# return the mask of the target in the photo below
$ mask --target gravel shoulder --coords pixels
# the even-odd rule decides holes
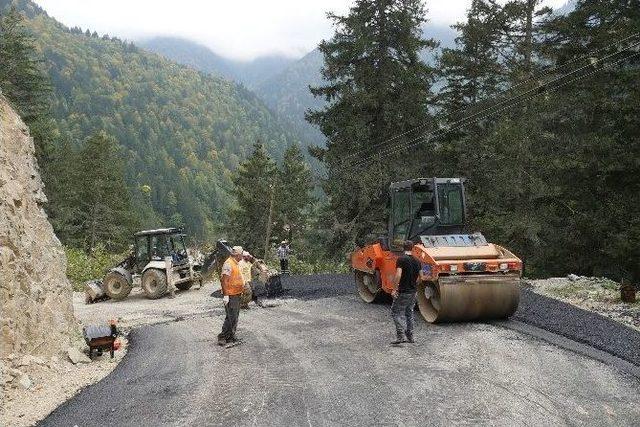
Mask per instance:
[[[207,313],[177,321],[138,328],[131,333],[131,351],[113,373],[67,402],[41,423],[46,426],[101,425],[105,420],[120,426],[159,425],[463,425],[636,425],[640,412],[640,381],[605,364],[515,331],[481,323],[442,325],[417,324],[418,343],[395,348],[387,344],[394,334],[387,305],[366,305],[355,296],[349,276],[329,275],[289,278],[284,285],[290,289],[286,297],[269,302],[271,308],[242,311],[238,332],[245,343],[224,351],[214,344],[224,316],[220,300],[210,299]]]
[[[200,315],[212,309],[210,293],[220,287],[216,282],[205,283],[203,289],[193,288],[188,291],[178,293],[175,299],[150,300],[145,298],[139,288],[135,288],[127,299],[118,302],[109,300],[94,304],[85,304],[83,292],[73,292],[73,302],[75,315],[80,325],[105,324],[115,318],[118,322],[118,327],[125,335],[121,338],[122,348],[115,353],[115,357],[112,361],[108,354],[96,358],[90,363],[73,364],[65,354],[45,360],[31,357],[4,360],[0,362],[0,373],[6,381],[1,389],[2,405],[0,405],[0,426],[20,427],[33,425],[44,418],[58,406],[78,393],[84,388],[101,380],[111,373],[126,354],[128,349],[128,334],[133,328],[151,324],[165,323],[188,316]],[[27,389],[19,385],[17,380],[24,376],[28,377],[30,384]],[[78,336],[76,341],[79,348],[86,347],[82,338]]]
[[[570,276],[525,281],[526,287],[537,294],[556,299],[588,311],[593,312],[640,331],[640,295],[635,303],[623,303],[620,298],[619,284],[606,278],[569,275]]]

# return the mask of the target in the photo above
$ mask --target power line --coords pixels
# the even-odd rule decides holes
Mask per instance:
[[[535,97],[550,90],[555,90],[568,84],[591,75],[600,70],[598,69],[586,74],[570,80],[569,81],[555,87],[549,88],[549,86],[569,76],[603,61],[620,53],[617,52],[595,60],[589,64],[563,75],[549,82],[512,97],[507,101],[515,101],[495,111],[486,114],[474,120],[468,121],[478,114],[495,108],[498,105],[495,105],[465,118],[459,120],[447,126],[447,129],[441,130],[435,130],[399,144],[394,145],[360,160],[352,163],[347,166],[358,167],[365,165],[375,157],[379,159],[388,155],[394,150],[403,150],[419,144],[421,139],[435,137],[443,135],[464,126],[477,122]],[[623,61],[640,54],[640,52],[623,58],[610,65],[615,65]],[[640,46],[639,42],[626,48],[627,49]],[[533,95],[519,100],[517,99],[532,93]],[[341,170],[340,166],[333,170]]]
[[[405,150],[421,143],[421,139],[427,138],[432,139],[443,135],[465,126],[479,121],[496,114],[521,103],[534,98],[550,90],[548,86],[553,84],[569,76],[619,54],[621,52],[639,46],[640,42],[638,42],[613,53],[592,61],[588,64],[556,78],[548,82],[509,98],[493,105],[462,119],[448,125],[446,129],[439,129],[419,136],[404,142],[391,146],[380,152],[374,153],[367,157],[354,162],[340,165],[332,169],[337,172],[349,168],[354,170],[367,165],[375,159],[381,160],[384,157],[388,156],[392,150]],[[592,72],[588,73],[550,89],[556,90],[573,82],[589,76],[600,70],[595,70]],[[592,53],[603,50],[616,44],[634,37],[640,33],[635,33],[633,35],[620,40],[605,47],[589,52]],[[495,111],[486,114],[474,120],[470,120],[479,115],[504,104],[509,101],[513,102]],[[616,61],[610,65],[614,65],[638,55],[640,52],[628,56]],[[319,175],[323,174],[317,167],[310,168]],[[561,68],[572,62],[570,61],[556,68]],[[521,98],[533,92],[535,92],[531,97]],[[578,59],[589,57],[589,53],[583,57]]]
[[[640,35],[640,31],[620,39],[604,47],[593,50],[579,57],[575,58],[560,65],[556,65],[544,70],[539,74],[497,93],[496,97],[514,90],[517,88],[533,81],[537,81],[553,72],[566,67],[568,65],[584,59],[589,59],[596,53],[610,48],[615,45],[626,41]],[[387,143],[408,134],[431,125],[431,123],[425,123],[395,136],[391,137],[364,149],[348,154],[344,156],[345,161],[349,158],[359,155],[383,146]],[[455,114],[469,109],[476,105],[488,101],[484,100],[476,102],[472,105],[466,106],[449,113],[445,116],[445,120]],[[508,99],[497,103],[487,108],[492,108],[498,106],[502,103],[508,101]],[[485,109],[475,114],[479,114],[487,110]]]

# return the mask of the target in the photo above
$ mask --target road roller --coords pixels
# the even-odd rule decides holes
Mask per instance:
[[[510,251],[496,244],[489,243],[480,232],[466,232],[466,206],[464,178],[418,178],[390,184],[388,233],[357,249],[350,255],[358,293],[365,302],[370,303],[388,299],[393,289],[397,258],[402,255],[403,241],[410,240],[415,243],[412,254],[422,265],[422,280],[418,283],[417,304],[421,314],[427,322],[452,322],[507,318],[516,311],[519,302],[522,261]]]

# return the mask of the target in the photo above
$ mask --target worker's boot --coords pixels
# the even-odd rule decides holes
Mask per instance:
[[[415,343],[414,339],[413,334],[412,332],[406,332],[406,342],[409,343]]]
[[[403,334],[398,334],[396,340],[391,342],[391,345],[398,345],[404,343],[402,342],[406,342]]]
[[[218,345],[221,346],[225,346],[227,343],[227,341],[224,336],[220,335],[219,334],[217,338],[218,342]]]

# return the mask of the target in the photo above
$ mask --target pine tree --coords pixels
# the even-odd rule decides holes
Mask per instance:
[[[275,204],[280,228],[285,231],[284,236],[290,240],[301,232],[308,222],[307,214],[307,210],[313,201],[311,192],[313,188],[312,175],[308,165],[304,158],[298,144],[293,144],[285,151],[283,160],[278,172],[279,178]]]
[[[607,275],[616,280],[627,279],[637,283],[640,279],[640,167],[637,160],[640,156],[640,124],[637,119],[640,115],[640,47],[631,45],[640,43],[640,0],[579,0],[573,13],[555,18],[547,26],[547,51],[551,62],[559,65],[572,62],[574,68],[587,66],[592,76],[562,88],[553,95],[555,113],[553,119],[546,122],[547,131],[559,135],[544,171],[555,188],[554,204],[558,207],[554,232],[548,234],[548,243],[552,250],[545,261],[551,270],[561,259],[561,270],[585,274]],[[629,57],[614,66],[590,65],[596,60],[614,54],[609,63]]]
[[[236,202],[231,211],[228,219],[233,241],[242,245],[247,249],[261,256],[264,248],[267,231],[274,224],[268,224],[272,197],[275,197],[277,184],[277,168],[275,163],[267,154],[261,142],[257,141],[254,145],[253,153],[238,167],[233,178],[234,188],[232,195]],[[274,218],[272,209],[271,219],[273,223]]]
[[[324,57],[323,77],[328,83],[324,86],[311,88],[312,94],[329,102],[324,109],[307,112],[307,120],[316,125],[327,138],[327,149],[314,149],[313,154],[323,161],[328,171],[328,177],[323,186],[334,214],[335,246],[343,246],[365,235],[374,225],[382,222],[387,187],[390,180],[405,177],[411,173],[409,159],[416,158],[405,153],[398,153],[369,168],[352,169],[348,161],[366,158],[382,150],[377,144],[429,121],[430,88],[433,81],[433,70],[419,59],[419,52],[435,48],[436,42],[422,39],[421,25],[425,22],[425,13],[421,0],[357,0],[346,16],[328,15],[336,27],[335,35],[318,46]],[[360,156],[355,158],[346,156],[361,151]]]
[[[88,251],[93,251],[100,242],[109,250],[122,249],[126,243],[130,240],[131,234],[137,227],[137,218],[131,206],[129,193],[124,180],[124,162],[117,143],[113,138],[103,132],[99,132],[89,138],[79,152],[77,157],[78,162],[76,186],[77,202],[73,204],[77,210],[77,215],[76,219],[79,233],[76,237]]]
[[[24,19],[14,6],[0,19],[0,88],[2,92],[12,103],[23,119],[28,123],[34,120],[42,114],[48,111],[49,105],[48,97],[50,92],[50,87],[47,76],[42,70],[42,60],[37,56],[33,38],[24,25]]]

